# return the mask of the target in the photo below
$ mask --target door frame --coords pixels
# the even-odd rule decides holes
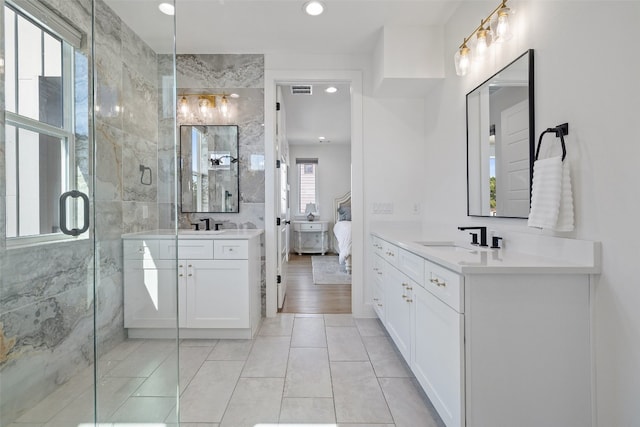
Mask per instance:
[[[351,92],[351,165],[352,243],[352,312],[354,316],[365,316],[366,311],[363,286],[364,264],[364,189],[363,185],[364,167],[363,140],[363,111],[362,72],[350,70],[267,70],[265,72],[265,234],[266,290],[266,317],[274,317],[277,313],[277,286],[276,282],[277,260],[277,231],[276,220],[279,208],[278,203],[279,191],[276,187],[276,175],[275,124],[276,86],[303,83],[317,83],[326,82],[350,84]]]

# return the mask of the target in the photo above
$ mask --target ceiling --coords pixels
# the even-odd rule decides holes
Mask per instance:
[[[326,6],[325,13],[316,17],[308,16],[301,10],[305,0],[176,0],[176,45],[178,53],[260,53],[299,52],[319,54],[354,54],[371,52],[382,27],[386,25],[436,25],[445,23],[462,0],[323,0]],[[105,0],[108,5],[140,36],[158,53],[171,53],[173,45],[172,20],[158,10],[158,4],[165,0]]]
[[[444,25],[462,0],[324,0],[326,11],[318,17],[308,16],[301,10],[305,0],[176,0],[176,53],[217,54],[261,53],[366,55],[372,52],[384,25]],[[341,85],[338,93],[329,95],[324,92],[325,85],[316,85],[313,96],[300,95],[293,97],[286,94],[283,100],[287,111],[287,135],[291,144],[318,144],[318,136],[324,136],[334,144],[346,144],[350,142],[350,100],[348,86]],[[158,9],[158,4],[165,0],[104,0],[156,53],[171,53],[173,49],[172,17],[162,14]]]
[[[283,102],[286,115],[286,131],[287,139],[290,145],[327,144],[350,144],[351,127],[350,96],[350,86],[346,84],[312,84],[312,95],[297,94],[292,96],[291,86],[282,86]],[[335,94],[326,93],[325,89],[331,85],[339,89]],[[319,140],[320,136],[326,137],[324,141]]]

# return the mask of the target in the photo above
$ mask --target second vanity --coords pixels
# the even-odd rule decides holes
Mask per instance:
[[[260,297],[261,273],[260,237],[263,230],[181,231],[176,239],[175,230],[157,230],[123,235],[124,271],[124,324],[130,338],[170,338],[176,336],[176,328],[179,324],[181,338],[252,338],[257,331],[261,318],[261,301]]]
[[[592,242],[534,236],[522,245],[515,244],[507,250],[494,250],[453,243],[417,240],[414,235],[383,231],[371,233],[371,302],[379,318],[447,427],[526,426],[588,426],[592,424],[591,401],[590,291],[592,275],[599,272],[599,244]],[[526,246],[550,256],[546,258],[521,252]]]

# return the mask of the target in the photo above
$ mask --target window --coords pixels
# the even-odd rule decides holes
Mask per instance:
[[[318,159],[296,159],[296,161],[298,172],[298,201],[298,214],[305,214],[307,205],[310,204],[314,204],[317,212],[317,173]]]
[[[6,230],[8,238],[23,238],[47,235],[57,239],[61,234],[59,228],[59,196],[72,188],[75,181],[74,169],[73,98],[73,62],[74,48],[71,43],[62,38],[61,34],[70,34],[69,38],[78,45],[80,40],[73,29],[64,28],[59,18],[38,3],[24,2],[24,10],[7,2],[5,8],[5,79],[6,127],[5,131],[6,195]],[[48,22],[49,26],[41,25],[40,20]]]

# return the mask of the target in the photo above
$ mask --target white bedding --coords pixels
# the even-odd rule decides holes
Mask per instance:
[[[351,241],[351,221],[338,221],[334,226],[333,231],[338,243],[339,257],[339,261],[341,264],[344,263],[346,258],[351,255],[352,242]]]

